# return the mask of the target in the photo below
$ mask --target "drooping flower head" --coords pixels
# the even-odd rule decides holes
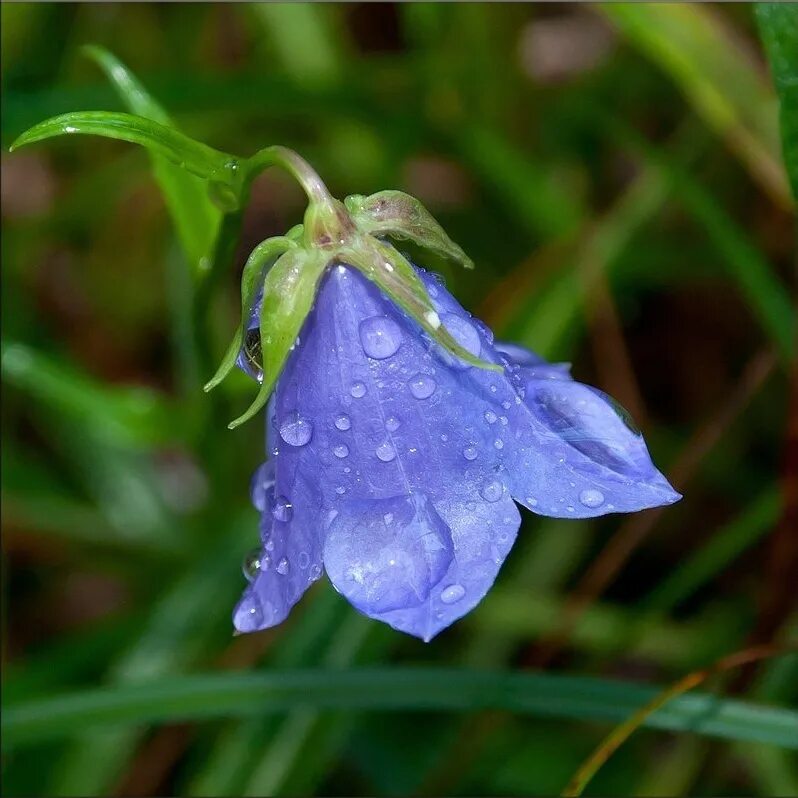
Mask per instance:
[[[514,542],[520,523],[518,503],[541,515],[580,519],[612,512],[630,512],[674,502],[680,497],[651,462],[645,443],[624,412],[607,394],[573,380],[565,364],[550,364],[520,347],[495,342],[489,328],[460,307],[437,276],[413,266],[382,236],[407,237],[462,261],[464,256],[415,200],[396,191],[349,199],[320,225],[318,214],[276,244],[271,239],[250,259],[244,280],[245,325],[227,355],[225,370],[235,361],[262,383],[259,406],[272,394],[266,414],[268,459],[253,478],[252,498],[261,515],[259,551],[247,561],[249,584],[233,615],[238,632],[253,632],[282,622],[307,588],[325,572],[335,588],[360,612],[427,641],[474,607],[488,591]],[[280,249],[286,251],[262,277],[260,269]],[[307,242],[307,224],[319,226]]]

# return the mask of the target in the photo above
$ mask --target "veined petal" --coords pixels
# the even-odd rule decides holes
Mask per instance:
[[[537,356],[520,348],[501,344],[493,349],[479,326],[430,274],[423,273],[423,278],[443,319],[449,314],[458,317],[461,323],[471,323],[480,331],[483,358],[492,357],[506,364],[502,377],[475,370],[468,371],[470,386],[475,395],[492,406],[489,412],[498,414],[501,426],[494,444],[504,452],[502,463],[506,471],[506,483],[516,500],[534,512],[547,516],[573,518],[590,517],[611,512],[629,512],[672,503],[681,498],[653,464],[641,435],[631,424],[626,412],[602,391],[571,380],[565,364],[541,364]]]

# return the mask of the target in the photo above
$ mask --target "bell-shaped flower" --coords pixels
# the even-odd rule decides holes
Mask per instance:
[[[491,331],[462,308],[435,275],[417,270],[441,323],[472,357],[500,366],[499,370],[482,369],[449,353],[359,271],[343,263],[331,267],[322,278],[315,301],[277,383],[267,420],[269,459],[252,481],[253,500],[261,513],[261,551],[248,571],[251,581],[233,615],[236,630],[250,632],[280,623],[307,588],[325,572],[335,588],[361,612],[426,641],[473,608],[490,589],[521,525],[516,502],[541,515],[570,518],[634,511],[675,502],[679,497],[651,461],[643,439],[617,404],[602,392],[571,379],[566,364],[550,364],[517,346],[494,343]]]

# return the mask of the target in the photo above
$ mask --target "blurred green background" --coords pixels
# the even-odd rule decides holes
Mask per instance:
[[[794,326],[794,216],[780,147],[776,97],[752,7],[747,5],[373,4],[6,4],[2,4],[2,460],[4,704],[21,710],[4,735],[3,778],[6,795],[555,794],[611,727],[639,704],[638,682],[662,686],[743,646],[798,640],[794,462],[785,449]],[[360,616],[322,579],[278,629],[233,639],[229,614],[244,584],[240,561],[257,540],[257,515],[248,502],[249,476],[264,457],[261,419],[231,433],[225,424],[249,404],[252,385],[240,375],[209,396],[202,392],[238,321],[238,277],[250,249],[302,220],[304,196],[287,177],[272,171],[256,181],[234,254],[225,270],[200,286],[143,150],[118,142],[80,136],[7,152],[17,134],[48,116],[75,110],[125,110],[121,98],[80,48],[89,42],[105,46],[131,68],[186,134],[243,156],[274,142],[293,147],[310,160],[337,196],[397,187],[418,196],[478,264],[473,274],[443,269],[452,293],[503,336],[573,365],[573,374],[619,398],[643,429],[655,460],[686,498],[667,510],[574,523],[525,515],[521,535],[492,592],[478,608],[428,646]],[[798,793],[795,753],[772,745],[641,729],[599,773],[588,792],[631,795],[769,795]],[[736,671],[716,686],[737,699],[788,708],[798,702],[798,658],[792,655]],[[481,669],[545,674],[541,687],[529,682],[530,707],[487,700],[448,678],[424,688],[409,666],[468,675]],[[158,688],[105,728],[91,725],[94,687],[123,692],[140,683]],[[239,680],[243,672],[289,681],[299,670],[308,678],[274,713]],[[363,712],[366,668],[401,687],[392,712]],[[184,675],[217,675],[204,695],[205,720],[192,697],[169,703]],[[419,710],[421,692],[455,694],[461,711]],[[614,686],[603,715],[588,709],[598,683]],[[567,696],[555,709],[536,708],[535,692]],[[337,709],[319,699],[329,684]]]

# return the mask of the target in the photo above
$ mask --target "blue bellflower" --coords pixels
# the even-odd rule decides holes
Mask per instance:
[[[490,329],[463,309],[434,274],[416,270],[434,307],[432,326],[443,325],[466,352],[501,369],[481,369],[447,351],[357,269],[338,263],[324,273],[313,305],[278,380],[267,413],[268,460],[253,477],[252,498],[261,515],[261,549],[246,568],[250,582],[233,615],[238,632],[253,632],[281,623],[308,587],[325,572],[334,586],[359,612],[427,641],[476,606],[491,587],[521,525],[517,503],[542,516],[584,518],[669,504],[681,498],[652,463],[644,441],[623,410],[605,393],[573,380],[566,364],[551,364],[519,346],[495,342]],[[255,377],[250,358],[242,354],[238,364]],[[250,323],[250,333],[259,327],[257,302]]]

